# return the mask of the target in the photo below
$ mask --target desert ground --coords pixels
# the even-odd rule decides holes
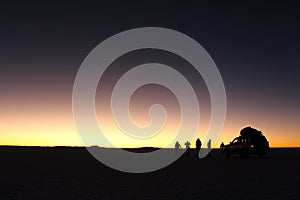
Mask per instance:
[[[228,158],[222,155],[220,151],[215,149],[211,152],[213,156],[202,159],[197,158],[195,150],[192,151],[190,156],[183,156],[167,167],[154,172],[139,174],[131,174],[117,171],[104,165],[97,160],[84,148],[48,148],[0,147],[1,169],[0,200],[19,199],[78,199],[82,200],[95,199],[244,199],[300,199],[300,149],[294,148],[271,149],[266,158],[242,158],[235,156]]]

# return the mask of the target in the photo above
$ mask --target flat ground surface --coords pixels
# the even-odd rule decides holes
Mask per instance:
[[[85,148],[15,148],[1,147],[0,151],[1,167],[0,200],[17,199],[122,199],[282,199],[300,199],[300,149],[272,149],[266,158],[260,159],[255,157],[247,158],[234,157],[226,158],[217,150],[212,150],[212,157],[206,158],[200,160],[196,158],[195,151],[189,156],[184,156],[164,169],[154,172],[142,174],[129,174],[114,170],[102,164],[89,154]]]

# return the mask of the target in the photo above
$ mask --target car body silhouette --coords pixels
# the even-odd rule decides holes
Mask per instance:
[[[269,150],[270,152],[269,144],[268,140],[266,138],[262,133],[262,132],[250,127],[245,127],[247,128],[242,129],[240,133],[240,136],[236,137],[230,144],[224,145],[223,149],[222,150],[227,157],[229,157],[233,154],[238,154],[242,157],[248,157],[251,155],[256,155],[259,157],[264,157]]]

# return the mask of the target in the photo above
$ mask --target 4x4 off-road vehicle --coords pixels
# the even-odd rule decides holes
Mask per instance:
[[[247,157],[251,155],[256,155],[263,158],[270,149],[269,147],[269,143],[266,138],[262,133],[262,132],[250,127],[246,127],[240,131],[240,136],[236,137],[230,144],[224,145],[223,149],[222,150],[227,157],[228,157],[233,154],[238,154],[243,157]]]

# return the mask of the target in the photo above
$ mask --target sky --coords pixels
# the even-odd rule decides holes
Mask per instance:
[[[0,145],[73,146],[83,146],[77,133],[72,114],[72,92],[76,74],[86,56],[101,42],[111,36],[126,30],[141,27],[162,27],[172,29],[188,35],[204,47],[216,64],[224,81],[227,98],[227,113],[223,129],[218,141],[213,141],[217,148],[221,142],[227,143],[234,139],[244,127],[251,126],[262,131],[269,141],[271,147],[300,147],[300,105],[300,81],[299,77],[300,55],[300,8],[292,1],[266,1],[262,2],[244,1],[204,1],[198,4],[166,2],[130,3],[121,1],[104,4],[82,3],[58,3],[52,2],[15,2],[1,5],[0,20],[1,27],[0,38]],[[97,91],[96,98],[96,107],[98,119],[106,126],[107,133],[112,137],[116,131],[107,105],[109,94],[103,96],[103,90],[109,92],[116,80],[132,66],[149,62],[157,62],[167,64],[189,76],[191,82],[195,85],[201,113],[201,118],[196,136],[201,139],[205,136],[210,118],[210,101],[206,86],[201,77],[195,75],[187,62],[168,52],[156,50],[141,50],[124,55],[112,63]],[[130,104],[130,112],[135,123],[145,127],[149,122],[148,109],[152,104],[161,103],[168,112],[165,137],[136,143],[116,138],[117,147],[150,146],[164,146],[179,124],[178,100],[167,88],[156,85],[141,87],[132,97]],[[95,141],[95,145],[106,146],[99,141]]]

